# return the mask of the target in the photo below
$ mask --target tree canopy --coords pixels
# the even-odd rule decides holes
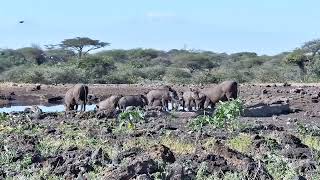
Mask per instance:
[[[90,51],[105,47],[106,46],[110,45],[110,43],[106,42],[102,42],[99,40],[94,40],[87,37],[75,37],[77,38],[67,39],[63,40],[60,45],[63,48],[67,48],[77,52],[79,58],[82,58],[83,55],[87,55]]]

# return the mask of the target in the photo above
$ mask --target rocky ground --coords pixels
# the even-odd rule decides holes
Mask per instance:
[[[75,114],[71,117],[66,118],[63,113],[43,113],[35,115],[31,113],[5,114],[0,115],[0,179],[120,179],[272,179],[320,179],[319,161],[320,139],[319,119],[320,114],[318,101],[320,88],[316,86],[278,84],[262,85],[240,85],[240,97],[244,102],[246,107],[243,116],[239,120],[242,127],[233,132],[208,126],[201,131],[195,130],[189,126],[200,112],[163,112],[153,111],[143,112],[144,118],[133,123],[134,129],[127,126],[120,127],[119,118],[98,118],[94,112]],[[25,105],[36,104],[61,103],[63,95],[70,85],[42,85],[0,84],[0,98],[3,105]],[[146,92],[157,87],[155,86],[129,85],[89,85],[93,103],[114,94],[137,94]],[[187,86],[173,86],[179,90],[187,89]]]

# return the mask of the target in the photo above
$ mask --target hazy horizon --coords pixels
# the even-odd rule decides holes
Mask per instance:
[[[57,44],[64,39],[78,37],[88,37],[111,43],[112,44],[103,50],[114,49],[151,48],[160,50],[179,49],[187,49],[206,50],[221,53],[233,53],[247,51],[261,54],[273,55],[292,50],[307,41],[320,37],[319,25],[315,23],[320,17],[320,13],[317,8],[320,2],[313,0],[302,1],[294,0],[284,0],[280,2],[275,0],[265,1],[244,0],[237,2],[231,0],[214,2],[207,0],[195,2],[188,2],[180,0],[153,0],[127,1],[123,0],[115,1],[92,0],[86,3],[73,0],[66,1],[58,0],[53,2],[48,0],[28,0],[21,2],[17,0],[3,1],[1,6],[0,17],[1,26],[0,31],[0,48],[19,48],[36,44],[42,46],[48,44]],[[24,20],[23,25],[18,22]]]

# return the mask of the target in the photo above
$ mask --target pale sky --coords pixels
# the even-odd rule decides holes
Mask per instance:
[[[42,46],[46,44],[56,44],[67,38],[80,37],[88,37],[112,43],[107,49],[152,48],[166,50],[175,48],[180,50],[186,43],[187,49],[197,49],[231,53],[245,51],[252,51],[262,54],[275,54],[293,49],[312,39],[320,38],[320,9],[320,1],[313,0],[190,0],[59,0],[1,0],[0,9],[0,48],[18,48],[35,44]],[[24,20],[25,24],[18,24],[19,20]]]

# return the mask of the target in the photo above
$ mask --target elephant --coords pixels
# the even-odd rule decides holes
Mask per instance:
[[[182,106],[184,111],[186,107],[188,111],[192,110],[192,105],[194,105],[195,109],[199,109],[196,107],[198,106],[197,101],[198,103],[200,99],[199,95],[199,91],[192,89],[189,90],[184,92],[181,92],[179,93],[180,97],[180,101],[182,101]]]
[[[160,89],[152,90],[147,93],[148,105],[150,106],[154,106],[154,102],[156,101],[160,101],[162,106],[164,110],[168,109],[168,105],[169,101],[171,102],[173,106],[172,106],[173,108],[175,103],[176,105],[179,101],[179,98],[177,93],[175,90],[168,86],[164,86],[166,87]]]
[[[130,106],[144,108],[148,103],[147,97],[143,95],[128,95],[130,96],[125,96],[120,98],[118,102],[118,105],[119,109],[123,110],[127,110],[125,109]]]
[[[205,95],[205,99],[203,103],[204,103],[203,107],[207,109],[210,104],[212,109],[213,107],[214,109],[215,104],[220,101],[227,101],[232,99],[236,99],[238,96],[238,83],[235,81],[224,81],[216,86],[209,88],[202,89],[200,92]],[[201,102],[200,104],[199,102],[199,106],[202,106]]]
[[[78,109],[78,105],[81,104],[81,108],[80,111],[84,111],[86,110],[86,106],[85,108],[87,102],[88,90],[89,90],[87,85],[81,84],[76,84],[66,92],[64,100],[65,100],[65,104],[64,104],[66,112],[67,111],[72,110],[76,110]]]
[[[112,110],[116,109],[116,108],[118,104],[119,99],[123,97],[122,95],[113,95],[104,100],[100,102],[96,105],[96,110]]]
[[[198,92],[198,96],[199,98],[195,100],[196,107],[198,107],[195,109],[199,110],[203,110],[204,109],[204,105],[207,98],[207,96],[203,93],[199,91]]]

